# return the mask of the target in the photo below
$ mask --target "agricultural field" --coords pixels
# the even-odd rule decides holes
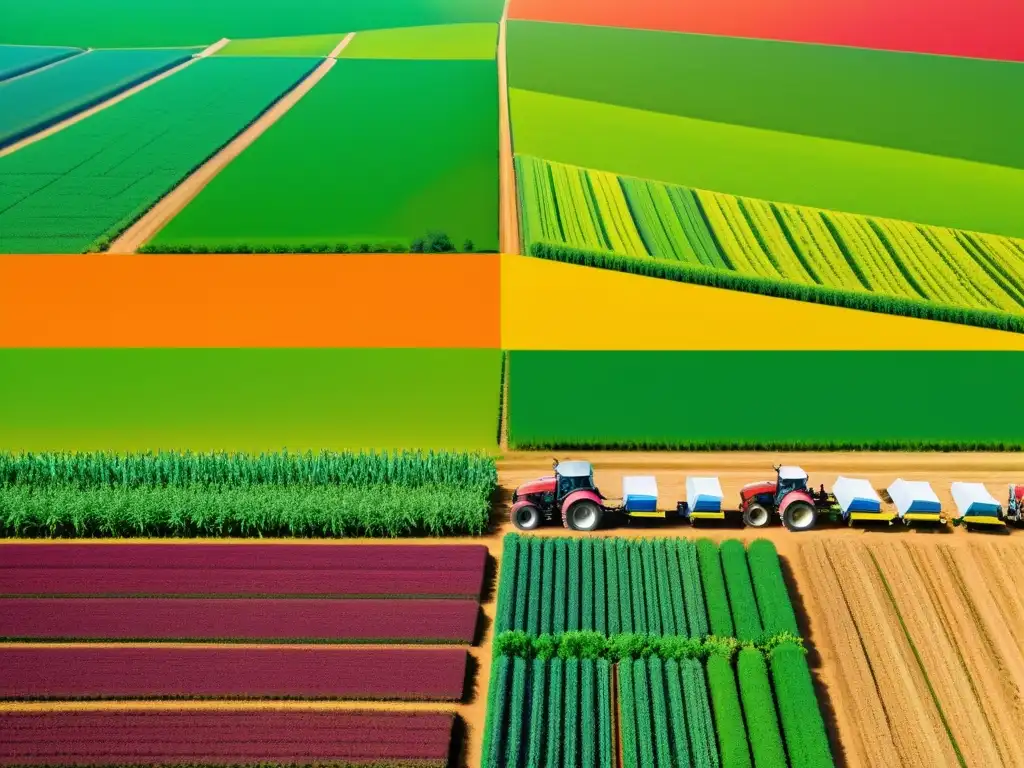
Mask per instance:
[[[21,46],[0,44],[0,82],[12,78],[17,77],[31,71],[82,53],[81,49],[73,48],[46,46]]]
[[[884,542],[800,542],[801,566],[810,582],[836,584],[835,598],[814,598],[824,619],[818,643],[835,661],[837,684],[833,696],[845,712],[847,729],[843,741],[848,763],[867,766],[1024,765],[1024,754],[1016,725],[1021,714],[1024,614],[1014,581],[1023,563],[1019,548],[1006,541],[975,539],[957,544]]]
[[[258,38],[244,39],[233,39],[225,46],[216,52],[215,56],[276,56],[299,57],[324,57],[331,53],[343,38],[345,34],[331,33],[318,35],[307,35],[291,37]]]
[[[751,750],[758,767],[786,765],[783,743],[793,766],[833,766],[830,748],[777,553],[769,541],[715,543],[711,541],[533,538],[510,534],[505,537],[498,597],[494,664],[491,676],[483,765],[646,766],[751,766]],[[567,607],[547,597],[568,593]]]
[[[499,25],[490,23],[459,24],[377,30],[371,30],[357,34],[350,45],[342,52],[340,58],[371,59],[390,59],[495,60]]]
[[[328,538],[375,535],[383,537],[482,533],[487,523],[496,477],[494,460],[482,454],[401,452],[389,453],[224,454],[165,453],[128,455],[84,453],[0,455],[0,535],[31,538],[244,537]],[[277,579],[277,592],[289,583],[266,564],[261,578],[249,572],[246,583],[222,573],[223,587],[208,574],[205,588],[217,594],[248,590]],[[161,573],[106,573],[116,581],[99,595],[127,589],[149,595],[147,584],[160,593]],[[45,587],[52,577],[66,582],[59,594],[72,593],[75,574],[31,569],[32,578]],[[294,586],[299,595],[315,589],[301,579]],[[418,597],[425,596],[406,579],[399,583]],[[175,550],[172,559],[179,564],[186,553]],[[274,559],[287,558],[289,552],[275,550]],[[19,581],[29,580],[23,569],[16,574]],[[253,550],[236,550],[243,560]],[[426,581],[436,589],[439,582],[433,576]],[[361,589],[369,589],[371,583],[363,579]]]
[[[291,451],[354,449],[492,450],[497,447],[502,356],[498,349],[255,348],[237,349],[0,349],[0,421],[4,426],[0,450],[27,451],[147,451],[165,449],[208,451]]]
[[[693,449],[924,450],[954,446],[959,450],[1012,448],[1020,445],[1020,434],[1006,419],[1006,404],[1018,401],[1016,382],[1024,375],[1024,359],[1015,352],[775,351],[516,351],[509,353],[509,445],[522,449],[563,448]],[[821,378],[820,386],[803,387],[799,409],[766,417],[766,403],[777,409],[792,398],[794,377]],[[986,379],[986,397],[976,398],[978,371],[1002,372]],[[949,410],[949,402],[971,403],[969,407]],[[586,388],[574,384],[586,379]]]
[[[214,57],[200,60],[164,80],[49,137],[0,158],[0,253],[77,253],[100,249],[299,81],[318,63],[311,59]]]
[[[601,262],[601,253],[659,261],[658,265],[636,264],[637,272],[837,305],[895,314],[919,315],[1024,331],[1024,302],[1024,240],[833,212],[664,184],[548,162],[520,155],[516,160],[523,204],[523,238],[530,254],[578,262],[589,259],[629,272],[630,261],[617,258]]]
[[[413,61],[342,59],[303,99],[218,176],[144,248],[149,251],[234,250],[295,251],[424,250],[423,241],[433,233],[447,234],[453,250],[496,251],[498,206],[496,64],[492,61]],[[413,120],[395,119],[395,109],[417,117]]]
[[[0,83],[0,148],[103,101],[161,72],[188,60],[193,52],[188,49],[123,50],[91,51],[55,66],[17,79],[9,83]]]

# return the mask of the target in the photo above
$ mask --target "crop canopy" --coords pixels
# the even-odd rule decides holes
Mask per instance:
[[[881,499],[868,480],[856,478],[851,478],[840,476],[833,485],[833,492],[841,508],[844,513],[864,512],[869,513],[881,511]]]
[[[687,477],[686,483],[687,501],[690,512],[716,512],[721,510],[723,494],[719,479],[715,477]]]
[[[1001,509],[999,503],[988,491],[982,483],[953,482],[951,486],[952,495],[957,506],[959,517],[972,516],[999,516]]]
[[[656,479],[652,476],[625,476],[623,480],[623,497],[625,508],[629,511],[656,511],[658,494]]]
[[[898,514],[901,518],[908,513],[917,513],[936,514],[941,512],[941,503],[928,481],[909,481],[899,478],[888,487],[888,492],[897,508]]]

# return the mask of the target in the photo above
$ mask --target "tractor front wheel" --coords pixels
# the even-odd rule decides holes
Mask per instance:
[[[563,522],[566,528],[575,531],[588,532],[596,530],[600,525],[602,517],[602,510],[597,504],[591,501],[578,501],[563,513]]]
[[[516,528],[523,531],[531,531],[539,527],[541,520],[541,516],[537,507],[530,505],[525,505],[511,511],[511,519]]]
[[[744,524],[749,527],[758,528],[766,527],[770,523],[771,519],[770,513],[764,506],[755,503],[749,505],[743,513]]]
[[[801,501],[797,501],[788,505],[782,515],[782,521],[787,530],[795,532],[810,530],[815,526],[817,515],[816,509],[810,504]]]

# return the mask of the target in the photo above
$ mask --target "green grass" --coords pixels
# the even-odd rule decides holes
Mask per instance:
[[[1018,201],[1024,200],[1024,170],[887,148],[675,116],[512,88],[510,93],[516,153],[588,168],[754,198],[1009,236],[1024,236],[1024,219],[1019,214]]]
[[[512,87],[712,121],[882,146],[1024,169],[1024,146],[1017,127],[1024,123],[1024,100],[1015,97],[1024,91],[1024,63],[703,35],[518,21],[510,21],[508,32],[509,72]]]
[[[342,33],[328,33],[330,34],[241,39],[233,39],[214,55],[218,56],[269,56],[326,57],[346,35]]]
[[[7,83],[0,83],[0,146],[11,143],[96,104],[190,58],[192,51],[168,49],[152,50],[122,50],[96,51],[76,57],[59,65]]]
[[[285,246],[394,243],[406,247],[431,230],[447,233],[459,249],[469,239],[477,250],[497,250],[498,195],[496,65],[493,61],[436,61],[340,60],[324,79],[276,124],[209,184],[151,243],[155,249],[197,245],[218,249],[254,242]]]
[[[1024,378],[1024,354],[1012,352],[928,351],[895,352],[881,351],[690,351],[668,352],[622,351],[512,351],[510,358],[509,440],[514,447],[571,447],[778,448],[929,449],[1020,448],[1023,441],[1015,421],[1006,417],[1020,402],[1019,382]],[[801,388],[794,402],[794,381],[815,382]]]
[[[255,38],[277,36],[294,36],[408,26],[499,21],[502,12],[503,0],[301,0],[147,0],[143,3],[120,0],[47,0],[43,2],[25,2],[21,0],[0,0],[0,43],[90,46],[94,47],[161,46],[210,44],[222,38]]]
[[[209,58],[200,61],[125,100],[55,134],[0,159],[0,253],[77,253],[105,246],[197,167],[232,139],[313,68],[315,59]]]
[[[495,58],[498,32],[497,23],[475,23],[372,30],[358,33],[338,58],[373,59],[446,59],[453,60],[484,59],[491,60]]]
[[[494,449],[500,355],[498,350],[394,349],[9,349],[0,351],[0,451],[80,451],[197,450],[260,451],[357,448]]]
[[[79,49],[47,46],[24,46],[0,45],[0,81],[11,78],[40,67],[50,64],[81,52]]]

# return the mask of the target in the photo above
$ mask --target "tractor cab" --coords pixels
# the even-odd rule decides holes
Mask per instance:
[[[777,473],[778,480],[776,486],[774,501],[776,506],[779,506],[786,495],[793,491],[808,491],[807,483],[808,479],[807,473],[799,467],[788,465],[774,467]]]
[[[593,469],[591,463],[587,461],[569,461],[559,462],[555,461],[554,466],[556,485],[557,500],[561,501],[575,491],[586,490],[598,492],[593,479]]]

